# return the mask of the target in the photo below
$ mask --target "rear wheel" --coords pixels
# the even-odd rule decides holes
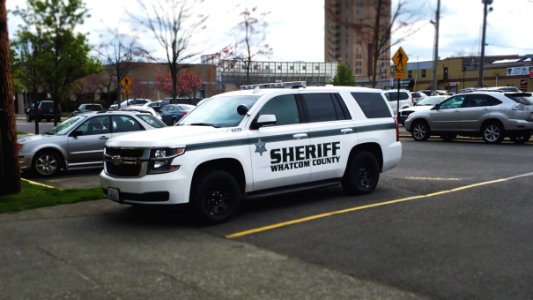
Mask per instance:
[[[372,192],[375,188],[379,180],[380,172],[378,161],[374,155],[369,152],[363,151],[354,155],[349,161],[342,182],[342,186],[345,191],[351,194],[366,194]]]
[[[426,122],[422,121],[416,121],[413,125],[412,132],[411,132],[414,139],[414,140],[419,141],[426,141],[429,137],[430,136],[429,127]]]
[[[504,136],[504,131],[502,125],[496,122],[492,122],[483,126],[481,133],[484,141],[488,143],[499,143],[503,140]]]
[[[200,175],[198,182],[194,189],[192,196],[192,203],[195,210],[199,217],[207,224],[215,224],[224,222],[230,219],[237,211],[240,206],[242,195],[240,187],[236,179],[230,174],[224,171],[218,170],[212,170]]]
[[[59,155],[53,151],[41,151],[36,154],[33,160],[32,165],[32,172],[36,175],[42,177],[50,177],[55,175],[60,171],[62,161]]]
[[[522,144],[528,141],[529,141],[530,137],[531,137],[531,133],[523,133],[521,134],[517,134],[513,135],[510,137],[511,141],[518,144]]]

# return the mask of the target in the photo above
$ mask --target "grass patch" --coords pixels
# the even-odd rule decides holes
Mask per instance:
[[[4,196],[0,196],[0,213],[15,212],[24,210],[57,205],[64,204],[68,204],[92,200],[103,199],[105,196],[100,188],[74,189],[67,189],[65,190],[36,185],[21,179],[22,192]]]

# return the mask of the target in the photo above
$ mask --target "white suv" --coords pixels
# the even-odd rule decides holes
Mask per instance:
[[[413,99],[410,91],[404,89],[400,89],[398,94],[398,89],[393,89],[385,91],[384,92],[386,98],[387,98],[389,105],[392,109],[395,114],[398,112],[398,97],[399,99],[399,108],[400,110],[413,106],[415,103]]]
[[[102,187],[109,199],[122,203],[152,205],[191,203],[198,215],[208,223],[224,222],[236,213],[242,199],[304,189],[341,184],[346,191],[353,194],[363,194],[372,192],[378,183],[380,173],[395,167],[400,161],[402,148],[399,139],[397,124],[380,90],[350,87],[308,87],[297,89],[260,89],[231,92],[212,97],[181,119],[177,125],[145,134],[135,134],[108,140],[104,154],[105,168],[100,175]]]

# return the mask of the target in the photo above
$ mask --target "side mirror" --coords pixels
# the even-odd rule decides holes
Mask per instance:
[[[240,104],[237,108],[237,110],[238,114],[243,116],[247,114],[249,110],[247,106],[243,104]]]
[[[78,130],[76,130],[72,132],[71,135],[71,136],[76,138],[77,137],[83,135],[82,131]]]
[[[277,123],[277,120],[275,115],[271,114],[267,114],[263,115],[260,115],[257,119],[253,124],[253,129],[257,129],[264,126],[273,125]]]

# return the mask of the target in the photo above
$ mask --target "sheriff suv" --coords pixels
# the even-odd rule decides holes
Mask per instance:
[[[101,188],[110,200],[135,205],[156,205],[190,203],[200,218],[209,223],[224,222],[234,215],[243,199],[286,192],[341,184],[345,191],[352,194],[364,194],[372,192],[378,183],[380,173],[395,167],[400,162],[402,149],[398,133],[398,126],[381,90],[351,87],[308,87],[296,89],[262,89],[235,91],[214,96],[195,108],[174,126],[154,131],[114,138],[108,141],[104,152],[105,168],[100,174]]]

